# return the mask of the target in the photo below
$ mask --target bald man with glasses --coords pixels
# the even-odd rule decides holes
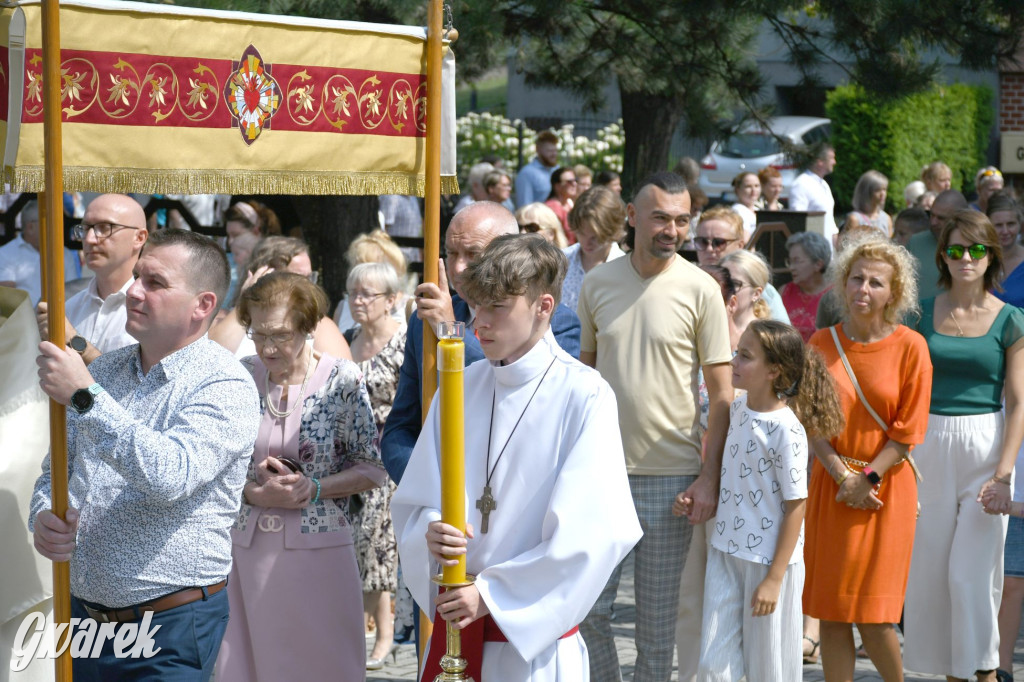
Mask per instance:
[[[129,196],[118,194],[106,194],[97,197],[89,204],[82,222],[73,228],[72,237],[82,242],[85,262],[95,275],[88,287],[69,299],[65,307],[65,344],[82,355],[87,365],[102,354],[137,342],[124,328],[127,319],[126,294],[134,279],[132,272],[148,236],[145,213],[141,205]],[[48,310],[45,302],[37,305],[37,319],[42,339],[48,339]]]

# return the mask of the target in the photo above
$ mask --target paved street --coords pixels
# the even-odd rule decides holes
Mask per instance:
[[[623,572],[618,599],[615,605],[616,618],[613,624],[624,682],[630,682],[633,677],[633,666],[636,654],[633,642],[635,611],[632,597],[633,583],[632,566],[627,566]],[[414,648],[411,644],[400,647],[396,662],[390,662],[383,670],[368,672],[367,681],[372,682],[391,680],[415,681],[416,663]],[[867,659],[858,659],[855,680],[859,682],[880,681],[881,679]],[[1024,637],[1019,636],[1017,641],[1014,671],[1016,679],[1024,679]],[[824,678],[821,665],[804,666],[804,682],[823,682]],[[927,680],[940,680],[944,677],[921,675],[916,675],[907,673],[906,682],[919,682]]]

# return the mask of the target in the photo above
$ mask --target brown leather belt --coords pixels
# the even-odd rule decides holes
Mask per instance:
[[[94,609],[83,603],[82,604],[90,617],[99,623],[124,623],[139,620],[145,612],[158,613],[189,604],[204,598],[204,588],[195,587],[183,589],[152,601],[121,609],[113,610],[100,610]],[[227,585],[227,578],[205,588],[205,596],[211,596],[222,590]]]

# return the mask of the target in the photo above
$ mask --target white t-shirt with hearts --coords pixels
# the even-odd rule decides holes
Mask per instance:
[[[719,503],[712,533],[712,546],[726,554],[749,561],[768,565],[772,563],[784,513],[784,500],[807,499],[808,448],[805,430],[789,407],[765,413],[749,410],[745,393],[732,402],[729,430],[723,457]],[[790,560],[791,564],[803,561],[803,528]]]

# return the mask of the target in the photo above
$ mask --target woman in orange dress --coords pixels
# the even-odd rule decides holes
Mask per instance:
[[[927,425],[932,373],[927,344],[919,334],[898,322],[917,305],[917,289],[911,255],[900,246],[871,235],[851,244],[838,256],[833,272],[835,290],[842,292],[843,322],[834,330],[867,401],[887,427],[884,431],[858,397],[829,328],[817,331],[808,342],[820,350],[837,385],[847,423],[845,430],[830,441],[818,439],[811,442],[816,457],[810,483],[806,524],[804,614],[821,619],[821,649],[826,682],[851,681],[856,657],[851,623],[857,624],[865,649],[885,682],[903,681],[900,645],[892,624],[900,620],[911,559],[917,506],[916,479],[905,457],[913,446],[923,441]]]

